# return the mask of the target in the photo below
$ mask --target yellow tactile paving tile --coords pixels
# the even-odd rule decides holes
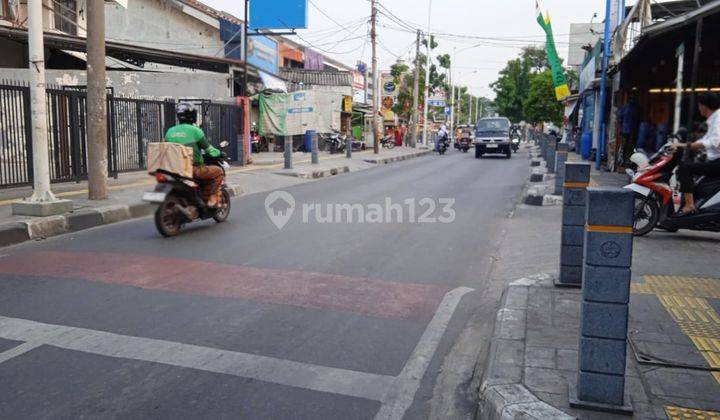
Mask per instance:
[[[666,415],[669,420],[720,420],[720,413],[711,411],[707,411],[671,406],[666,406],[665,409]]]
[[[700,278],[676,276],[644,276],[645,283],[637,284],[633,284],[633,292],[642,293],[650,293],[677,296],[684,296],[720,299],[720,280],[709,278]]]
[[[633,284],[631,289],[632,293],[655,294],[662,305],[677,324],[683,333],[686,334],[706,361],[711,369],[720,369],[720,316],[707,299],[720,299],[720,279],[700,278],[673,276],[644,276],[645,283]],[[716,417],[707,417],[707,412],[671,407],[665,407],[669,418],[687,419],[704,418],[720,418],[717,413],[711,413]],[[720,382],[720,372],[710,372],[719,384]],[[674,410],[672,417],[668,408]]]

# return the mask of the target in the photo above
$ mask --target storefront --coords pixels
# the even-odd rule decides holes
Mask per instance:
[[[616,130],[618,140],[614,148],[616,167],[620,170],[634,148],[642,148],[648,151],[654,151],[666,141],[668,135],[682,126],[691,130],[703,120],[697,112],[696,95],[703,92],[720,92],[720,42],[720,3],[713,2],[688,13],[648,26],[643,32],[639,40],[613,71],[621,74],[614,100],[618,107]],[[633,120],[637,113],[637,123]]]

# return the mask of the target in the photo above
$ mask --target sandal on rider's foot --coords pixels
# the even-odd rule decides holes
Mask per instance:
[[[697,208],[692,210],[687,211],[681,210],[679,211],[671,217],[680,217],[692,215],[699,213],[698,212]]]

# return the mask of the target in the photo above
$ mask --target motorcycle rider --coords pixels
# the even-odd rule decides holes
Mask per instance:
[[[202,196],[209,207],[216,207],[222,202],[220,190],[224,171],[219,167],[212,165],[205,165],[202,150],[210,157],[221,157],[221,152],[210,144],[202,130],[196,126],[197,120],[197,110],[193,104],[186,102],[181,102],[177,105],[176,113],[179,124],[169,128],[165,136],[165,141],[180,144],[193,149],[193,178],[199,181],[202,188]]]
[[[672,150],[685,149],[697,152],[705,150],[707,158],[706,162],[681,162],[678,167],[677,175],[680,186],[680,190],[683,194],[685,203],[678,216],[697,212],[694,199],[694,176],[703,175],[720,175],[720,111],[720,97],[712,93],[704,93],[698,96],[698,106],[701,115],[707,118],[708,132],[700,139],[692,143],[674,144]]]
[[[445,124],[442,124],[437,134],[436,147],[436,151],[439,150],[440,144],[442,142],[448,142],[449,134],[448,128],[447,128]]]

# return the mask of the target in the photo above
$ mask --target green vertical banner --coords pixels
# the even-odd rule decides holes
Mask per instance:
[[[571,93],[566,81],[563,68],[560,62],[556,48],[549,14],[545,18],[540,9],[538,2],[536,0],[536,7],[537,21],[546,34],[546,47],[548,59],[551,66],[551,71],[555,88],[556,99],[559,101],[571,95]]]

